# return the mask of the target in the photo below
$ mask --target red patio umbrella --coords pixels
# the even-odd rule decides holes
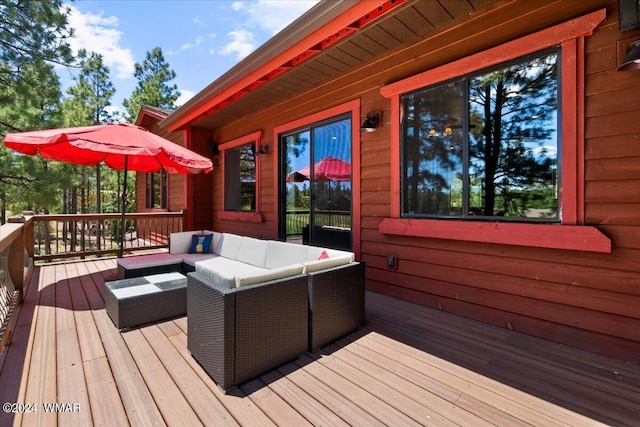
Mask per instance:
[[[342,160],[335,158],[329,156],[315,163],[313,172],[314,180],[318,182],[335,181],[349,181],[351,178],[351,164]],[[311,175],[310,166],[308,166],[287,176],[287,182],[301,182],[309,179]]]
[[[126,206],[126,179],[128,170],[139,172],[158,172],[163,169],[170,173],[206,173],[212,170],[211,160],[150,132],[144,128],[126,123],[43,130],[8,134],[4,138],[5,146],[21,153],[32,155],[38,154],[49,159],[89,166],[94,166],[104,161],[110,168],[124,170],[124,190],[122,196],[122,234],[120,254],[122,257]]]

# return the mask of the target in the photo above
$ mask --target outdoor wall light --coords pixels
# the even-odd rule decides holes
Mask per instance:
[[[212,166],[216,167],[219,166],[219,160],[218,156],[220,152],[219,149],[218,145],[212,140],[208,140],[207,143],[207,147],[212,158]]]
[[[626,51],[626,56],[621,65],[617,67],[617,71],[631,71],[640,70],[640,39],[635,41],[630,44]]]
[[[260,156],[264,156],[268,153],[270,148],[268,144],[262,144],[261,140],[260,142],[259,140],[258,145],[259,143],[258,148],[255,153],[255,155]]]
[[[372,132],[376,131],[376,129],[380,121],[381,112],[379,113],[371,113],[367,114],[364,121],[361,126],[359,130],[362,132]]]
[[[207,143],[208,149],[212,157],[213,156],[217,156],[219,153],[219,149],[217,144],[212,140],[208,140]]]

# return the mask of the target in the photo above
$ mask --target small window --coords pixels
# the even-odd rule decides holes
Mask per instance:
[[[250,143],[226,150],[224,152],[225,198],[225,210],[230,211],[241,211],[256,212],[256,168],[255,143]]]
[[[146,208],[153,209],[167,209],[167,176],[166,171],[163,170],[159,173],[146,173]]]
[[[442,217],[559,222],[558,181],[559,149],[558,114],[559,87],[558,78],[559,49],[552,49],[472,74],[402,95],[400,100],[402,107],[402,217]]]

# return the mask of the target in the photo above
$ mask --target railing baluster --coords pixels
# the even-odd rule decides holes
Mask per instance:
[[[15,307],[23,302],[24,289],[30,280],[33,270],[32,256],[34,251],[33,220],[29,217],[20,215],[9,218],[8,224],[0,226],[0,354],[2,349],[11,342],[11,334],[17,318]]]
[[[35,238],[32,247],[39,248],[33,257],[37,260],[42,260],[46,261],[71,257],[82,258],[93,256],[116,255],[120,244],[121,214],[75,214],[53,215],[34,215]],[[172,232],[181,231],[184,218],[183,212],[161,213],[127,213],[125,217],[129,225],[125,230],[125,248],[127,254],[144,249],[160,249],[168,247],[168,235]],[[55,233],[49,231],[51,223],[55,225]]]

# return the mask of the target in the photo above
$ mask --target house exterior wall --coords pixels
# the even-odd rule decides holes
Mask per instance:
[[[498,2],[500,7],[491,7],[378,58],[367,65],[269,108],[215,130],[214,139],[223,142],[263,129],[265,137],[263,142],[273,147],[278,126],[354,100],[360,100],[360,120],[370,111],[383,110],[383,122],[376,132],[360,135],[360,150],[359,239],[354,244],[358,257],[366,262],[368,289],[453,313],[566,344],[637,362],[640,358],[640,156],[640,104],[636,98],[640,83],[640,71],[616,72],[628,43],[640,37],[640,31],[621,33],[618,28],[618,1],[585,0],[580,2]],[[593,226],[611,241],[611,253],[558,249],[389,234],[381,231],[380,223],[394,215],[391,206],[400,189],[392,187],[392,128],[398,124],[389,99],[381,94],[381,87],[603,8],[607,18],[593,35],[584,38],[583,87],[584,95],[578,98],[585,122],[577,124],[580,158],[585,158],[576,170],[584,175],[578,186],[579,224]],[[217,230],[274,239],[278,234],[276,205],[277,189],[277,157],[272,152],[261,160],[260,188],[262,223],[219,218],[218,213],[223,210],[221,167],[212,172],[211,220]],[[390,254],[397,258],[396,268],[387,268],[387,258]]]
[[[215,195],[212,189],[213,181],[216,180],[220,169],[214,165],[213,171],[206,174],[188,175],[183,175],[182,177],[186,187],[185,191],[180,194],[183,198],[182,202],[187,211],[185,229],[190,230],[212,230],[215,224],[213,219],[212,210]],[[210,157],[208,150],[208,143],[212,139],[210,130],[194,128],[186,131],[187,148],[204,156]]]
[[[136,173],[136,212],[167,212],[178,212],[186,208],[185,200],[184,196],[186,183],[184,175],[176,174],[169,174],[167,177],[167,190],[168,198],[167,209],[154,209],[146,207],[146,173]],[[175,143],[184,146],[184,138],[182,132],[168,132],[163,128],[158,125],[158,121],[153,120],[150,125],[145,126],[149,131]]]

